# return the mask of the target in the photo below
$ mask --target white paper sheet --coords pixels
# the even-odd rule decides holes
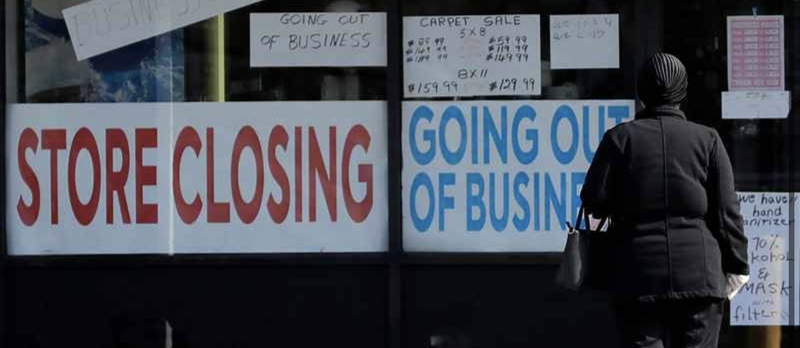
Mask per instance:
[[[792,279],[790,271],[793,263],[796,268],[796,248],[791,248],[792,234],[791,226],[798,213],[798,206],[797,196],[786,193],[758,192],[739,192],[738,196],[744,221],[745,233],[748,239],[748,260],[750,267],[750,280],[730,303],[730,324],[736,326],[797,325],[797,304],[798,300],[797,279]],[[791,216],[792,204],[795,216]],[[791,311],[794,305],[796,311]]]
[[[722,119],[780,119],[787,118],[790,111],[791,103],[791,96],[789,91],[743,91],[741,92],[722,92]]]
[[[552,69],[582,69],[605,68],[619,68],[619,14],[603,14],[601,15],[556,15],[550,16],[550,53]]]
[[[250,18],[250,65],[256,67],[279,66],[283,67],[298,66],[386,66],[387,59],[386,32],[386,13],[339,13],[253,13]]]
[[[386,103],[382,101],[302,102],[12,104],[8,109],[5,165],[10,169],[6,179],[5,213],[9,255],[80,255],[113,254],[386,252],[388,245],[388,229]]]
[[[541,95],[541,83],[540,15],[488,15],[484,16],[429,16],[404,18],[404,74],[405,96],[410,98],[421,97],[477,96],[502,95]]]

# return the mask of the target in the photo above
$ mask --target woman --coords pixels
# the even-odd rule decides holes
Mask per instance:
[[[609,130],[601,141],[581,193],[584,209],[595,216],[607,216],[613,222],[609,230],[613,243],[614,266],[611,289],[615,300],[622,347],[716,347],[725,298],[734,294],[747,279],[749,272],[747,260],[747,240],[744,234],[730,161],[718,133],[713,129],[688,121],[679,106],[687,94],[687,75],[683,64],[673,55],[659,53],[647,61],[639,76],[638,93],[646,107],[634,120]]]

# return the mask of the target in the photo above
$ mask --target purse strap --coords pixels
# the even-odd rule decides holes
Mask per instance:
[[[582,219],[585,226],[585,229],[591,232],[597,232],[601,230],[608,220],[608,217],[603,217],[600,222],[597,226],[597,230],[592,230],[590,220],[589,214],[586,213],[584,208],[582,204],[577,215],[574,228],[571,229],[575,231],[569,231],[572,233],[577,232],[580,228]]]

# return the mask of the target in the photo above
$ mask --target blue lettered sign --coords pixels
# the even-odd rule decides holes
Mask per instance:
[[[479,252],[524,251],[562,251],[565,239],[566,223],[573,220],[580,205],[579,193],[597,146],[606,130],[634,117],[634,102],[629,100],[596,100],[564,101],[542,100],[531,101],[407,102],[403,104],[403,209],[404,247],[406,251]]]

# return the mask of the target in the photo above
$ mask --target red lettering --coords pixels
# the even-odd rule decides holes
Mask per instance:
[[[173,194],[176,207],[179,216],[184,223],[189,224],[193,224],[197,219],[201,212],[203,204],[199,194],[196,193],[194,198],[191,203],[187,203],[182,193],[180,166],[182,160],[182,156],[186,148],[190,148],[194,151],[195,155],[199,156],[202,146],[200,137],[196,130],[192,127],[184,127],[177,137],[173,159],[172,177],[173,181]]]
[[[231,190],[233,198],[234,206],[241,220],[246,224],[252,223],[256,218],[263,199],[264,179],[264,164],[263,153],[258,136],[254,129],[250,126],[246,126],[240,130],[235,140],[231,165]],[[249,147],[253,152],[255,158],[256,168],[256,181],[255,192],[253,198],[250,202],[246,202],[242,197],[239,182],[239,164],[241,159],[241,155],[245,147]]]
[[[295,206],[295,222],[302,222],[302,203],[303,199],[302,180],[302,127],[295,127],[295,169],[294,173],[295,179],[295,195],[296,199]]]
[[[136,138],[135,141],[136,171],[135,175],[136,197],[136,220],[137,224],[154,224],[158,222],[158,203],[144,203],[144,186],[155,186],[157,183],[157,171],[156,166],[152,165],[147,166],[143,165],[143,151],[147,148],[157,148],[158,144],[157,129],[153,128],[147,129],[136,129],[135,134]]]
[[[329,164],[330,172],[325,168],[314,127],[309,127],[309,140],[310,144],[309,153],[309,184],[310,192],[309,196],[310,221],[315,222],[317,217],[316,207],[317,199],[317,179],[319,179],[323,190],[324,197],[328,207],[329,214],[333,222],[337,222],[336,189],[337,180],[336,149],[336,127],[329,127]]]
[[[107,129],[106,133],[106,222],[108,224],[114,224],[114,194],[116,191],[119,202],[123,224],[130,224],[131,220],[128,203],[126,197],[125,189],[129,176],[130,162],[129,143],[125,132],[121,129]],[[114,150],[119,150],[122,156],[121,165],[119,172],[114,170]]]
[[[213,223],[226,223],[230,222],[230,204],[227,202],[217,202],[215,199],[214,187],[215,189],[215,176],[213,171],[214,167],[214,132],[213,128],[208,128],[206,133],[207,137],[207,180],[208,214],[208,222]]]
[[[373,205],[373,166],[370,164],[360,164],[358,167],[358,181],[366,184],[366,195],[360,202],[355,199],[351,189],[349,167],[353,150],[356,146],[360,146],[368,153],[371,137],[366,128],[361,125],[356,125],[348,134],[345,141],[343,153],[342,173],[343,189],[345,205],[349,215],[353,221],[358,223],[362,222],[368,217]]]
[[[100,194],[100,163],[98,147],[94,135],[85,127],[79,129],[75,135],[71,144],[68,165],[68,182],[69,196],[74,216],[79,223],[85,226],[90,224],[93,220],[96,214],[99,202]],[[77,160],[79,155],[82,150],[86,150],[89,154],[91,160],[93,181],[91,195],[89,201],[85,204],[81,202],[77,192]]]
[[[279,146],[286,150],[289,142],[288,134],[283,126],[277,126],[270,132],[268,143],[268,160],[270,171],[272,175],[281,189],[281,200],[279,203],[270,193],[267,204],[268,211],[273,221],[277,223],[281,223],[285,221],[290,207],[291,200],[290,189],[290,185],[287,173],[276,157],[276,151]]]
[[[20,174],[22,179],[31,191],[31,205],[26,205],[21,195],[17,205],[18,214],[23,224],[27,226],[32,226],[38,219],[40,208],[40,188],[38,178],[35,171],[31,167],[27,161],[26,156],[26,152],[29,148],[33,153],[37,153],[39,140],[35,132],[31,128],[26,128],[21,134],[19,139],[17,151],[17,157]]]
[[[42,130],[42,148],[50,151],[50,183],[51,217],[51,224],[55,225],[59,223],[59,205],[58,182],[58,150],[66,149],[66,129],[55,129],[51,130]]]

